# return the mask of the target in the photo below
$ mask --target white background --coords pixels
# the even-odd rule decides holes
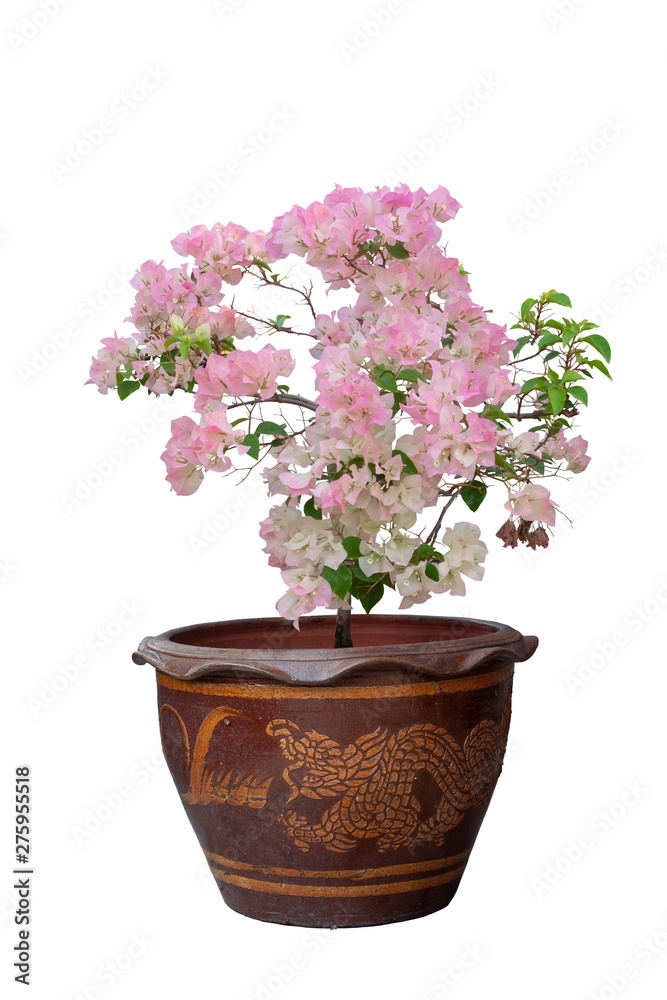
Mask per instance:
[[[21,0],[3,6],[2,307],[5,345],[2,578],[4,641],[0,951],[2,981],[13,979],[12,791],[14,767],[27,762],[34,768],[34,997],[44,1000],[84,997],[286,997],[483,998],[501,991],[519,1000],[662,996],[666,978],[664,613],[667,591],[663,522],[665,358],[662,298],[667,250],[664,186],[664,28],[661,8],[649,0],[518,2],[306,2],[130,0],[94,3]],[[228,910],[218,896],[159,753],[153,670],[130,662],[140,637],[193,621],[271,614],[282,585],[262,553],[255,523],[267,506],[257,491],[241,493],[214,476],[190,499],[169,494],[159,457],[168,436],[167,417],[142,393],[121,404],[82,386],[99,339],[123,327],[132,299],[126,280],[144,259],[170,257],[169,239],[194,222],[234,221],[260,229],[292,206],[323,197],[336,183],[369,188],[395,179],[399,166],[412,186],[445,184],[464,207],[449,229],[450,250],[470,270],[474,296],[503,323],[523,299],[551,286],[570,294],[577,315],[601,319],[615,351],[614,384],[600,377],[580,426],[594,459],[584,476],[558,485],[554,496],[570,515],[548,552],[505,551],[493,534],[504,517],[499,496],[478,513],[490,551],[484,584],[471,584],[466,598],[435,598],[427,611],[497,619],[541,637],[537,656],[517,669],[509,758],[458,894],[450,908],[420,921],[314,937],[311,931],[252,922]],[[104,118],[111,122],[98,145],[77,163],[71,152]],[[288,122],[251,155],[252,137],[276,122],[276,110]],[[218,536],[196,553],[191,542],[218,516]],[[189,400],[173,400],[171,416],[189,411]],[[230,159],[240,164],[236,177],[224,177]],[[293,956],[302,967],[284,982]]]

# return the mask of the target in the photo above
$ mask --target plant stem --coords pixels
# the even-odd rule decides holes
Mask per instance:
[[[505,414],[508,418],[520,420],[523,419],[540,419],[544,417],[548,417],[553,415],[542,409],[524,413],[518,412]],[[578,414],[578,410],[575,408],[569,408],[561,412],[573,417]]]
[[[460,492],[457,490],[447,502],[441,511],[437,521],[426,540],[426,544],[433,544],[437,539],[445,514]]]
[[[339,608],[337,611],[334,644],[334,648],[354,647],[351,636],[351,608]]]
[[[246,401],[230,404],[226,409],[230,409],[246,405],[254,405],[261,402],[266,403],[274,402],[291,404],[317,412],[318,406],[315,402],[298,395],[280,392],[266,399],[261,400],[256,396]]]

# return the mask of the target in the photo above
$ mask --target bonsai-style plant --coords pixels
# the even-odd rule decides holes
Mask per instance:
[[[89,381],[124,398],[143,387],[151,394],[192,393],[195,412],[174,419],[164,456],[169,484],[179,494],[193,494],[207,472],[246,475],[257,466],[274,501],[259,530],[271,565],[280,569],[287,591],[276,604],[282,618],[211,623],[180,628],[143,639],[133,659],[155,666],[162,744],[176,787],[224,897],[232,908],[260,919],[311,926],[356,926],[410,919],[446,906],[455,894],[502,765],[508,732],[514,665],[532,656],[538,640],[497,622],[440,616],[350,615],[354,600],[369,614],[389,587],[399,592],[402,610],[442,593],[465,594],[464,578],[481,580],[487,548],[475,523],[446,519],[454,502],[475,512],[496,485],[506,512],[497,534],[506,546],[547,546],[558,509],[542,480],[582,471],[588,463],[585,441],[573,432],[574,419],[588,402],[587,383],[610,359],[610,347],[591,322],[571,319],[569,297],[552,289],[523,302],[509,333],[472,299],[466,270],[440,246],[441,228],[460,208],[446,189],[411,191],[406,185],[368,192],[337,187],[321,201],[278,217],[267,234],[231,224],[194,227],[171,242],[185,262],[171,269],[150,259],[135,274],[134,336],[107,338],[92,365]],[[337,307],[327,313],[317,307],[325,288]],[[309,615],[317,608],[335,609],[335,616]],[[319,272],[319,290],[307,271]]]
[[[487,549],[477,526],[465,519],[448,524],[445,517],[457,499],[474,513],[495,483],[504,488],[507,517],[497,533],[505,546],[547,546],[558,509],[542,480],[585,470],[587,442],[573,432],[574,420],[588,401],[587,383],[598,370],[608,376],[609,346],[591,321],[571,319],[569,297],[553,289],[523,302],[509,333],[471,298],[468,271],[439,244],[443,226],[461,207],[444,186],[429,193],[404,186],[367,192],[338,186],[321,201],[277,217],[267,234],[234,224],[198,225],[172,240],[172,249],[186,261],[172,268],[149,259],[134,276],[133,336],[106,338],[90,369],[90,382],[124,399],[142,387],[155,396],[180,391],[194,395],[194,414],[175,419],[163,457],[172,489],[183,496],[195,492],[207,472],[244,474],[257,465],[275,502],[259,529],[271,566],[279,568],[287,590],[277,603],[278,612],[298,627],[299,617],[321,607],[337,610],[336,646],[351,646],[350,609],[355,599],[369,613],[388,587],[399,592],[403,609],[442,593],[465,594],[464,577],[480,581]],[[350,301],[328,313],[316,310],[314,282],[294,283],[283,261],[300,256],[328,291],[347,290]],[[289,314],[268,314],[260,293],[278,289],[292,293],[306,322],[298,325]],[[255,283],[261,306],[238,306],[234,289],[242,281]],[[293,343],[304,338],[313,345],[295,357]],[[430,524],[423,517],[431,507],[436,511]]]

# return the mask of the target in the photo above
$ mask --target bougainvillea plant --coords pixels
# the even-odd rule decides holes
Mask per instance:
[[[173,239],[172,248],[186,261],[173,269],[149,259],[134,276],[133,337],[107,337],[90,370],[90,380],[103,394],[113,389],[123,399],[142,386],[155,396],[180,390],[194,395],[194,414],[175,418],[163,457],[172,489],[185,496],[197,490],[206,472],[231,473],[258,466],[274,503],[259,528],[271,566],[279,568],[287,591],[276,604],[280,614],[293,621],[319,607],[337,609],[336,645],[350,645],[349,612],[355,598],[368,613],[390,587],[402,597],[401,609],[423,602],[436,593],[465,594],[464,577],[481,580],[486,549],[477,526],[464,519],[445,525],[445,516],[455,501],[476,512],[494,483],[504,487],[506,517],[497,534],[506,546],[547,546],[558,509],[542,479],[585,470],[587,442],[572,433],[574,417],[588,402],[586,383],[599,370],[609,377],[610,347],[591,322],[571,319],[568,296],[553,289],[523,302],[509,334],[472,300],[467,271],[439,245],[442,227],[461,207],[443,186],[429,193],[404,186],[367,191],[340,187],[306,208],[296,206],[276,219],[267,234],[234,224],[199,225]],[[293,295],[306,323],[237,304],[238,291],[222,306],[223,286],[233,286],[253,281],[253,294],[276,290]],[[296,254],[329,292],[347,291],[346,303],[329,313],[316,310],[312,280],[294,282],[295,266],[281,263]],[[429,523],[425,517],[428,508],[437,509]]]

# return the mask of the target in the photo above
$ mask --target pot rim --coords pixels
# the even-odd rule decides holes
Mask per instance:
[[[458,677],[488,669],[489,663],[508,664],[525,661],[533,655],[538,644],[537,637],[524,635],[512,627],[493,621],[456,616],[394,615],[352,615],[353,623],[367,622],[397,624],[440,623],[451,626],[457,623],[485,628],[483,634],[431,641],[338,648],[247,648],[211,646],[174,641],[177,635],[197,630],[247,626],[257,634],[262,628],[284,631],[294,625],[284,618],[252,618],[202,623],[174,628],[157,635],[145,637],[132,657],[136,664],[150,663],[159,672],[180,680],[213,679],[266,680],[300,686],[335,684],[364,674],[405,673],[411,677]],[[313,615],[300,618],[305,627],[332,624],[332,633],[336,615]]]

